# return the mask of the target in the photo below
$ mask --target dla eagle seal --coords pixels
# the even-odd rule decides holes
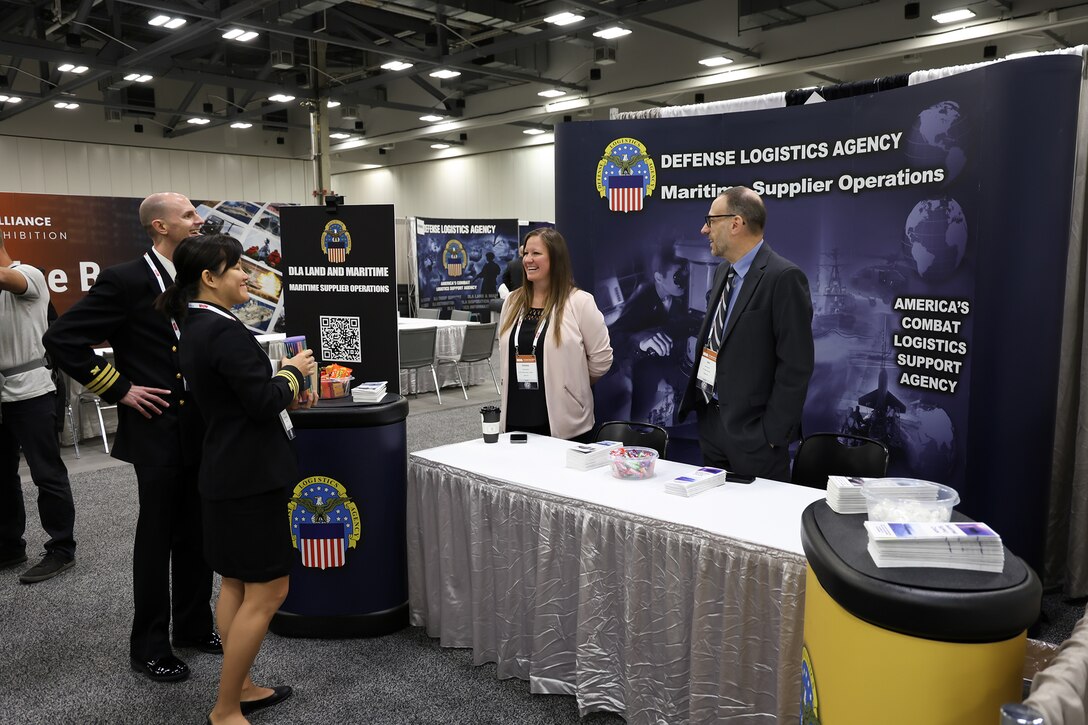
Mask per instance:
[[[357,506],[347,494],[343,485],[330,477],[314,476],[305,479],[295,486],[288,508],[288,512],[292,535],[292,544],[301,554],[303,566],[324,569],[344,566],[347,549],[356,547],[361,531],[360,518]]]
[[[347,255],[351,252],[351,236],[345,224],[340,220],[335,219],[330,221],[325,226],[321,238],[321,249],[331,263],[345,263]]]
[[[442,254],[442,263],[449,277],[453,278],[462,276],[467,262],[467,254],[463,245],[459,240],[451,239],[446,244]]]
[[[657,184],[655,163],[647,154],[646,146],[634,138],[625,137],[614,140],[607,146],[597,166],[596,187],[601,197],[607,197],[610,211],[629,212],[642,210],[644,198],[652,194]]]
[[[807,649],[807,645],[803,645],[802,654],[802,685],[800,709],[800,725],[820,725],[818,702],[815,674],[810,654]]]

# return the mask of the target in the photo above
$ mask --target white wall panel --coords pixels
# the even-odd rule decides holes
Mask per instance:
[[[39,139],[21,138],[18,141],[17,165],[21,179],[21,191],[27,191],[33,193],[45,193],[43,150],[42,143]]]
[[[306,160],[232,155],[115,145],[44,140],[26,137],[0,136],[0,167],[6,170],[0,179],[0,191],[11,192],[130,197],[141,197],[156,191],[175,191],[197,198],[310,203],[310,162]]]
[[[87,150],[87,161],[89,174],[91,181],[90,185],[85,194],[90,195],[114,195],[112,188],[112,178],[110,166],[110,158],[109,147],[102,145],[92,144],[85,146]],[[72,146],[82,145],[73,143]]]
[[[509,151],[437,160],[432,162],[337,174],[332,177],[333,188],[343,195],[348,203],[393,203],[397,216],[428,216],[459,218],[480,217],[529,219],[543,221],[554,219],[554,157],[552,144],[544,144]]]
[[[91,195],[92,179],[89,161],[90,155],[89,148],[86,144],[65,142],[64,145],[65,163],[68,186],[68,193],[75,195]]]
[[[19,152],[18,139],[14,137],[0,137],[0,159],[6,160],[4,167],[4,173],[0,174],[0,191],[7,192],[16,192],[21,191],[21,172],[17,162]]]
[[[69,194],[69,189],[66,166],[67,162],[63,141],[48,140],[42,142],[42,154],[45,188],[46,193],[55,194]]]

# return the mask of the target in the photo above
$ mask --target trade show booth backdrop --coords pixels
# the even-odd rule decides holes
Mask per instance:
[[[499,279],[506,265],[516,258],[518,242],[518,219],[441,219],[417,217],[415,223],[417,286],[419,306],[425,308],[447,308],[487,313],[492,299],[498,299]]]
[[[140,225],[138,211],[142,199],[41,194],[3,193],[0,197],[0,228],[3,232],[7,249],[14,259],[43,269],[50,289],[51,299],[58,312],[64,312],[90,289],[102,269],[135,258],[149,247],[149,239]],[[243,264],[249,273],[251,301],[233,310],[255,332],[283,332],[285,323],[282,289],[283,253],[280,238],[280,204],[244,201],[192,200],[205,221],[205,232],[221,231],[239,239],[244,251]]]
[[[1038,569],[1042,559],[1047,490],[1052,449],[1081,59],[1079,55],[1009,61],[925,84],[813,105],[691,118],[570,123],[558,126],[556,141],[557,226],[569,241],[578,285],[594,293],[611,329],[616,363],[595,389],[596,420],[629,419],[660,423],[670,430],[670,458],[699,459],[694,420],[677,421],[676,408],[695,359],[694,341],[705,312],[713,271],[718,263],[700,229],[715,195],[732,185],[747,185],[762,195],[767,207],[766,243],[807,272],[813,298],[816,363],[803,419],[803,432],[844,431],[881,439],[891,450],[890,474],[939,481],[956,487],[963,500],[960,510],[1000,531],[1010,548]],[[665,293],[676,299],[669,312],[655,317],[635,300]],[[649,332],[663,332],[672,348],[640,344]]]

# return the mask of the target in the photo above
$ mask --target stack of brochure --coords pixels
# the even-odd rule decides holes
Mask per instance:
[[[377,382],[364,382],[352,389],[352,398],[354,402],[371,403],[376,403],[381,401],[384,397],[386,393],[387,381],[379,381]]]
[[[568,449],[566,467],[584,471],[604,466],[609,464],[609,454],[611,450],[622,446],[622,443],[614,441],[597,441]]]
[[[850,514],[867,513],[866,500],[863,493],[863,485],[873,496],[886,497],[903,500],[932,501],[938,497],[939,491],[938,487],[927,482],[910,479],[849,477],[833,475],[828,477],[827,492],[827,502],[831,509],[841,514]]]
[[[709,467],[703,467],[676,477],[665,483],[665,492],[670,494],[690,497],[719,486],[726,482],[727,471],[719,468]]]
[[[865,526],[868,536],[868,550],[875,564],[882,568],[915,567],[928,567],[971,570],[1000,573],[1004,567],[1004,548],[1000,536],[985,524],[974,522],[926,523],[901,523],[865,521]]]
[[[834,511],[841,514],[857,514],[866,512],[866,502],[862,492],[862,484],[866,479],[859,477],[851,477],[832,475],[828,477],[826,500],[830,508]]]

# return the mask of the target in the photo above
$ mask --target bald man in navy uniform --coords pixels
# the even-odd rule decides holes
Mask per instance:
[[[118,428],[112,456],[133,464],[138,482],[139,511],[133,555],[134,614],[129,655],[134,670],[157,682],[179,681],[189,677],[189,666],[174,654],[169,633],[173,618],[173,646],[221,654],[221,643],[213,627],[210,605],[212,574],[203,559],[200,507],[197,482],[203,424],[180,374],[178,350],[180,331],[175,322],[153,309],[153,301],[174,280],[173,251],[200,228],[203,221],[191,202],[180,193],[153,193],[140,204],[140,221],[153,244],[140,258],[103,270],[90,292],[50,327],[43,340],[55,364],[95,395],[118,406]],[[106,341],[114,348],[114,364],[96,352],[93,346]]]

